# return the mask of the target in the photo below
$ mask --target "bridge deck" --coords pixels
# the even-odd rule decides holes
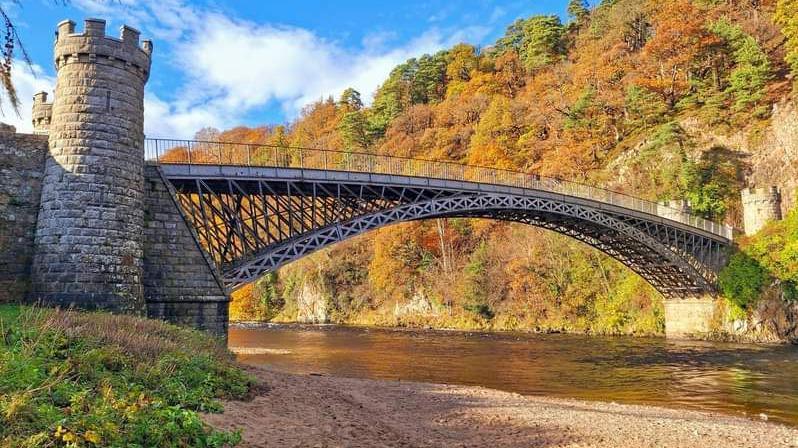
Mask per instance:
[[[671,207],[617,192],[585,184],[514,171],[462,164],[362,153],[238,143],[155,139],[147,139],[145,143],[146,156],[149,161],[164,164],[187,165],[189,173],[201,171],[204,176],[215,170],[221,175],[254,176],[282,175],[287,176],[320,176],[319,180],[344,175],[348,181],[375,182],[395,182],[401,177],[403,181],[428,186],[433,184],[437,186],[484,191],[513,188],[520,194],[530,191],[551,193],[591,201],[592,205],[599,203],[656,216],[708,233],[729,241],[733,238],[733,229],[729,226],[707,220]]]

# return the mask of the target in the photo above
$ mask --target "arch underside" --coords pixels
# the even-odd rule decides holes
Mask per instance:
[[[483,218],[517,222],[547,229],[572,237],[608,254],[640,275],[668,299],[713,293],[717,270],[723,264],[727,242],[698,231],[693,232],[655,216],[645,217],[570,198],[467,191],[417,186],[368,185],[361,183],[335,183],[309,180],[229,179],[171,179],[179,202],[202,244],[222,272],[226,287],[234,289],[286,264],[320,249],[377,228],[400,222],[443,217]]]

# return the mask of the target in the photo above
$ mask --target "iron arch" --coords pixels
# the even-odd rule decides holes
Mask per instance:
[[[458,195],[405,204],[357,217],[348,221],[335,223],[309,232],[264,249],[250,258],[224,268],[223,275],[227,286],[234,289],[284,265],[326,247],[379,228],[402,222],[447,217],[488,218],[522,223],[554,231],[569,236],[597,249],[617,260],[640,275],[667,297],[685,296],[711,291],[714,278],[706,278],[707,273],[700,270],[701,261],[689,254],[680,253],[656,240],[645,232],[602,211],[579,205],[555,203],[551,200],[492,194],[477,195]]]

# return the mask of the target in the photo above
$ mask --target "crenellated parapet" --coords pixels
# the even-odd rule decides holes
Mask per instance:
[[[152,48],[152,42],[148,40],[139,43],[140,31],[125,25],[121,26],[120,37],[116,38],[106,35],[106,21],[99,19],[85,19],[84,24],[84,30],[81,34],[75,32],[75,22],[70,20],[61,21],[57,27],[54,55],[55,65],[57,70],[70,63],[92,63],[112,66],[138,75],[146,82],[150,72]]]
[[[758,232],[767,222],[782,219],[781,206],[781,193],[777,186],[772,186],[768,188],[747,188],[741,191],[741,197],[743,209],[744,221],[744,230],[746,235],[752,235]]]
[[[47,103],[48,96],[47,92],[42,91],[33,95],[32,118],[33,130],[34,134],[47,134],[51,123],[52,115],[52,103]]]

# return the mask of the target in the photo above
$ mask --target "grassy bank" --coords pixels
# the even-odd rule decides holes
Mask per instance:
[[[254,381],[238,368],[230,354],[222,344],[202,333],[147,319],[98,313],[84,313],[25,308],[3,305],[0,309],[0,447],[83,447],[100,446],[219,447],[235,445],[241,437],[237,432],[217,432],[202,422],[198,412],[221,412],[220,398],[244,398]]]

